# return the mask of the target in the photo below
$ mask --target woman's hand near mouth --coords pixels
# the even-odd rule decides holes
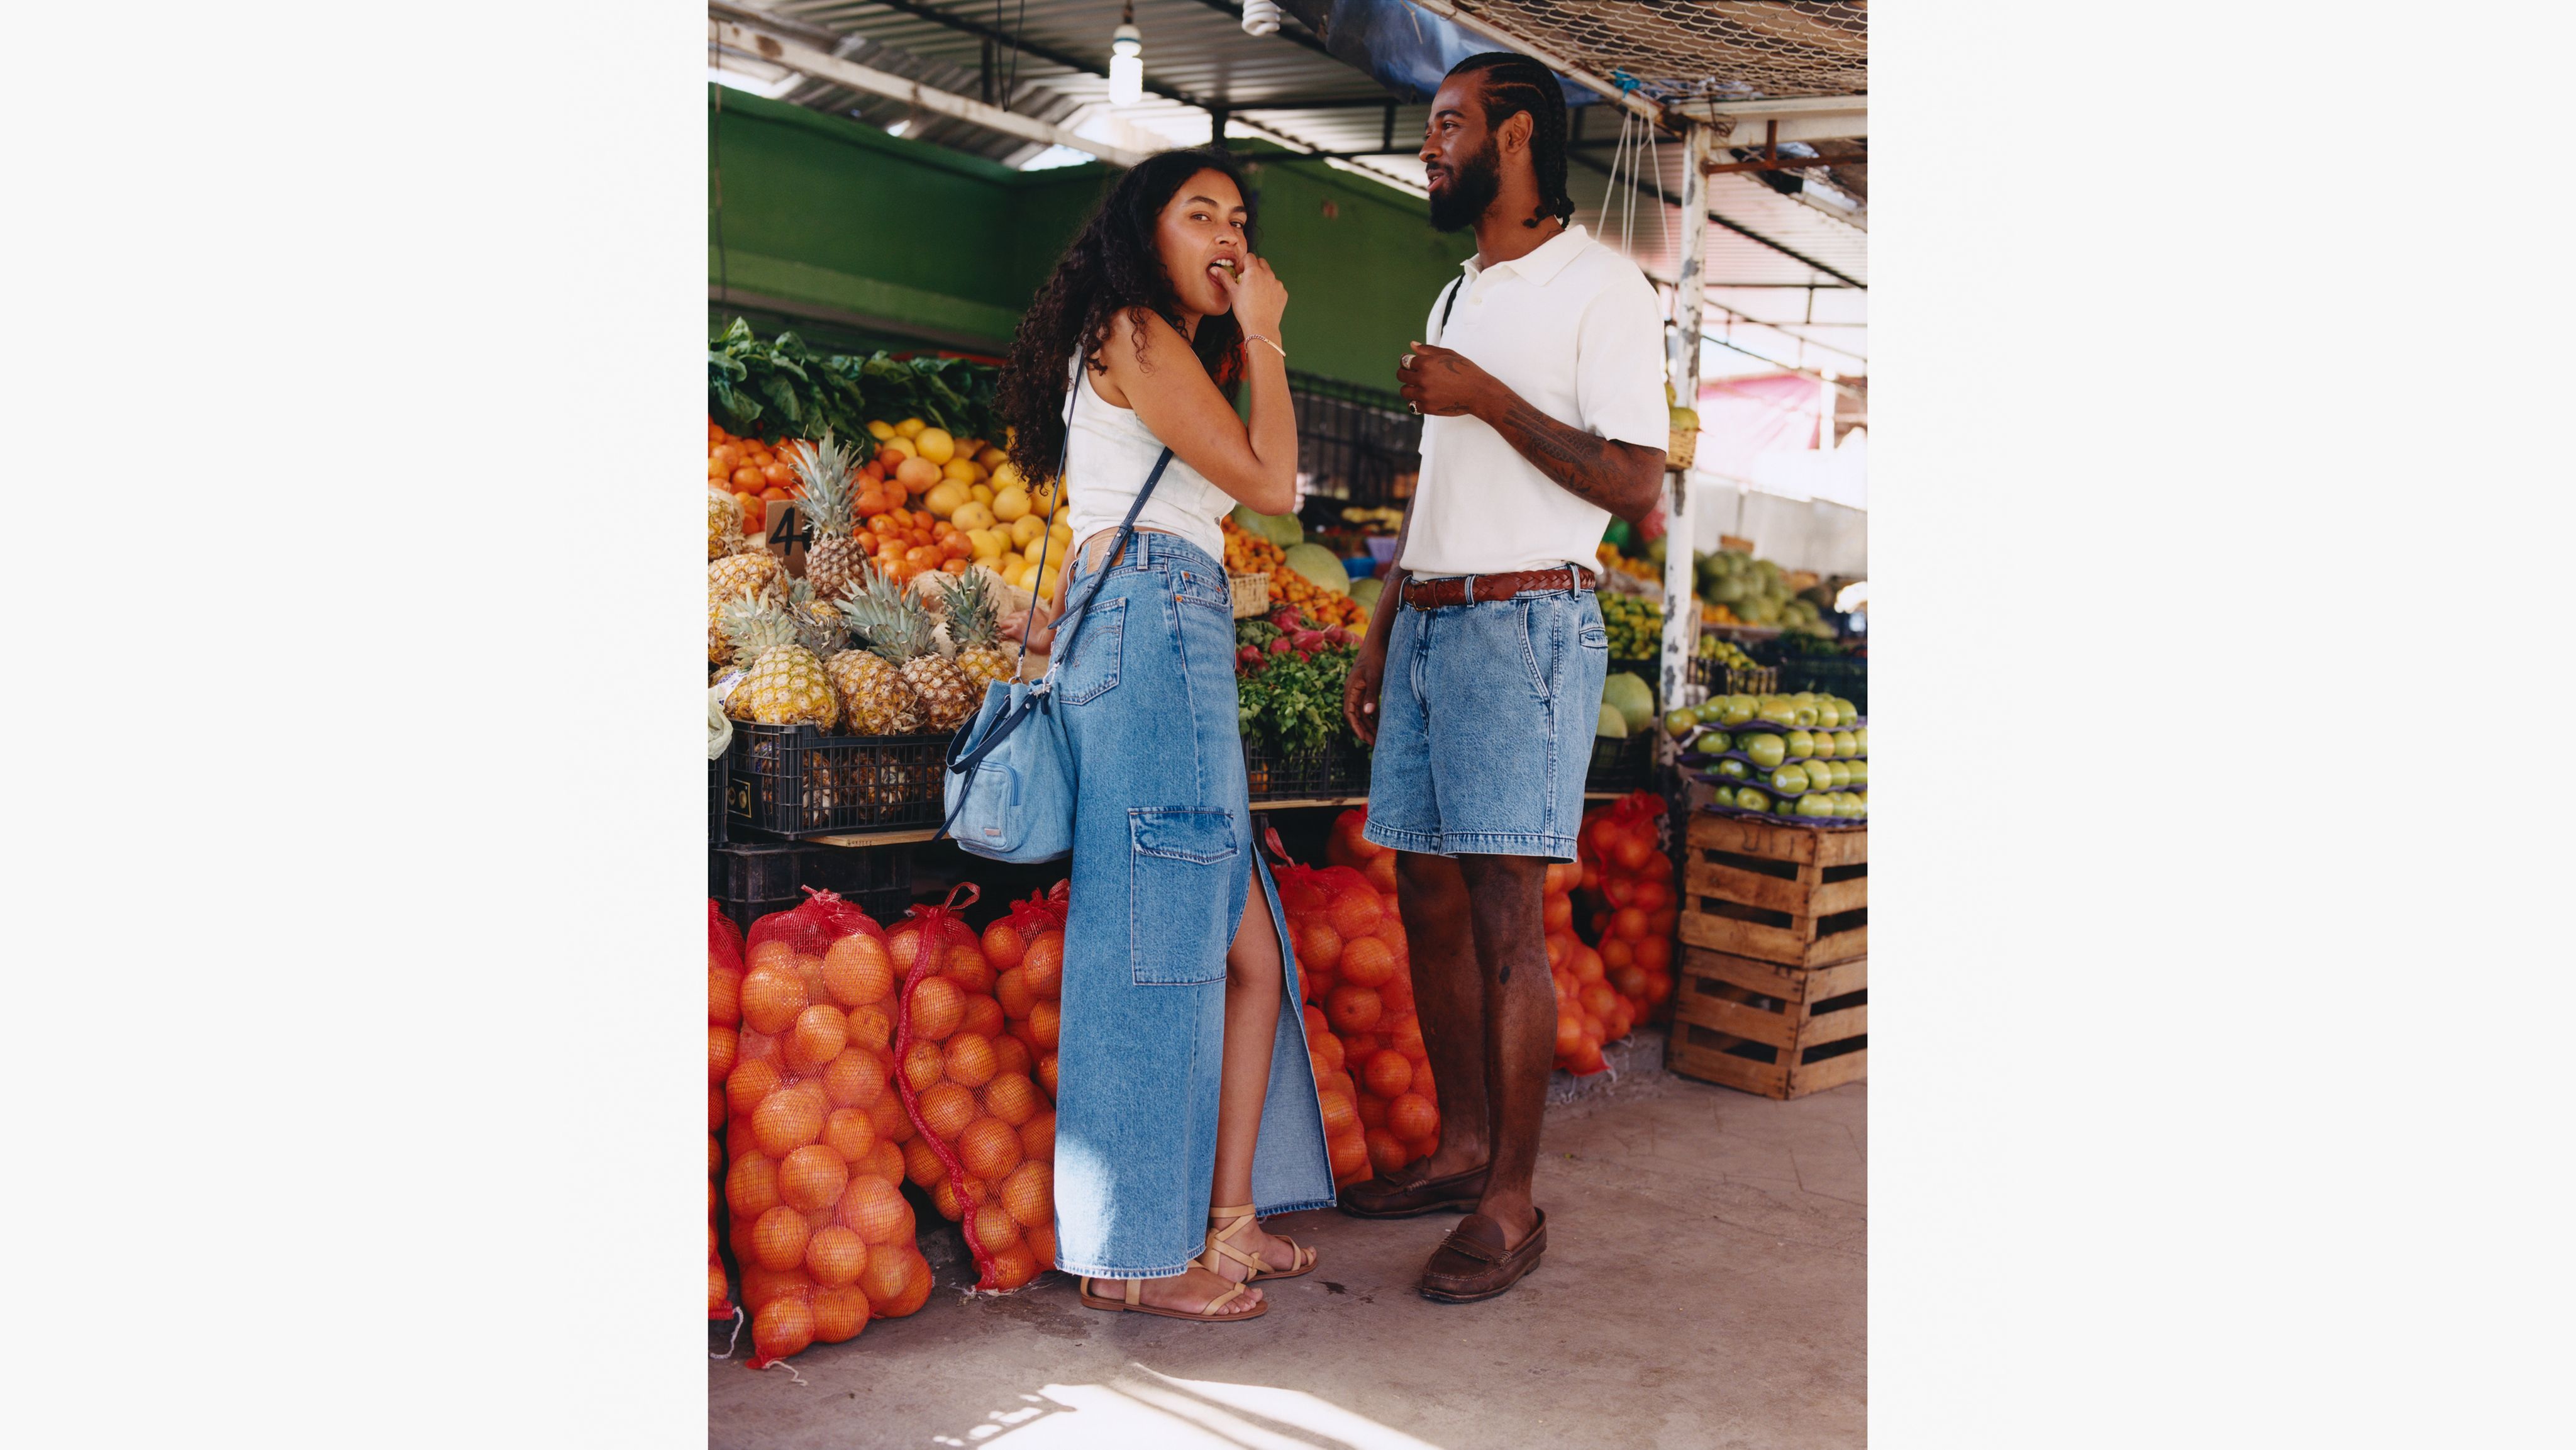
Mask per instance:
[[[1209,271],[1245,333],[1268,336],[1276,343],[1279,326],[1289,295],[1267,262],[1257,256],[1233,259],[1242,270],[1240,277],[1229,277],[1224,268],[1212,263]]]

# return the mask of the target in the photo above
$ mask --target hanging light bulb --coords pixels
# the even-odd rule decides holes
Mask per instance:
[[[1276,0],[1243,0],[1241,27],[1246,34],[1262,37],[1277,33],[1281,22],[1280,7]]]
[[[1121,24],[1113,32],[1113,53],[1109,67],[1109,103],[1116,108],[1136,105],[1143,97],[1143,68],[1141,56],[1141,33],[1134,24],[1133,5],[1130,0],[1124,8]]]

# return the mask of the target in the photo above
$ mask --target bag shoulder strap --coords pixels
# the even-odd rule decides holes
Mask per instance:
[[[1462,291],[1466,280],[1463,274],[1452,282],[1443,294],[1443,300],[1439,315],[1438,335],[1430,340],[1435,345],[1444,345],[1447,324],[1458,293]]]
[[[1109,565],[1121,556],[1132,537],[1136,521],[1174,456],[1173,451],[1167,446],[1162,449],[1145,482],[1124,518],[1114,542],[1105,556],[1102,570],[1086,581],[1088,587],[1078,609],[1069,610],[1066,622],[1059,624],[1049,670],[1050,677],[1071,654],[1073,643],[1094,599],[1105,582]]]

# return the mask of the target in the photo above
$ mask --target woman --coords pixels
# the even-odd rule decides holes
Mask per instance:
[[[1218,1321],[1256,1317],[1268,1307],[1248,1280],[1310,1272],[1314,1252],[1261,1231],[1256,1216],[1330,1204],[1332,1180],[1302,1021],[1276,895],[1255,843],[1239,741],[1233,630],[1218,521],[1238,502],[1271,514],[1293,508],[1296,446],[1279,324],[1288,294],[1252,248],[1251,208],[1234,161],[1218,151],[1159,153],[1122,176],[1034,301],[1019,329],[999,394],[1017,466],[1032,479],[1054,475],[1064,442],[1074,544],[1056,600],[1070,605],[1101,582],[1059,668],[1056,694],[1078,781],[1062,1007],[1055,1179],[1059,1267],[1082,1276],[1082,1300],[1093,1307]],[[1120,558],[1103,558],[1165,447],[1172,453]],[[1037,651],[1051,644],[1053,607],[1014,617],[1005,630]],[[1229,394],[1248,383],[1250,425],[1237,416]]]

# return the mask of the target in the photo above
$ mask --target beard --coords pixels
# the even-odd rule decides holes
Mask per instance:
[[[1449,171],[1445,186],[1430,190],[1430,219],[1437,232],[1454,233],[1474,225],[1499,194],[1499,155],[1495,143],[1489,139],[1484,148],[1462,166]]]

